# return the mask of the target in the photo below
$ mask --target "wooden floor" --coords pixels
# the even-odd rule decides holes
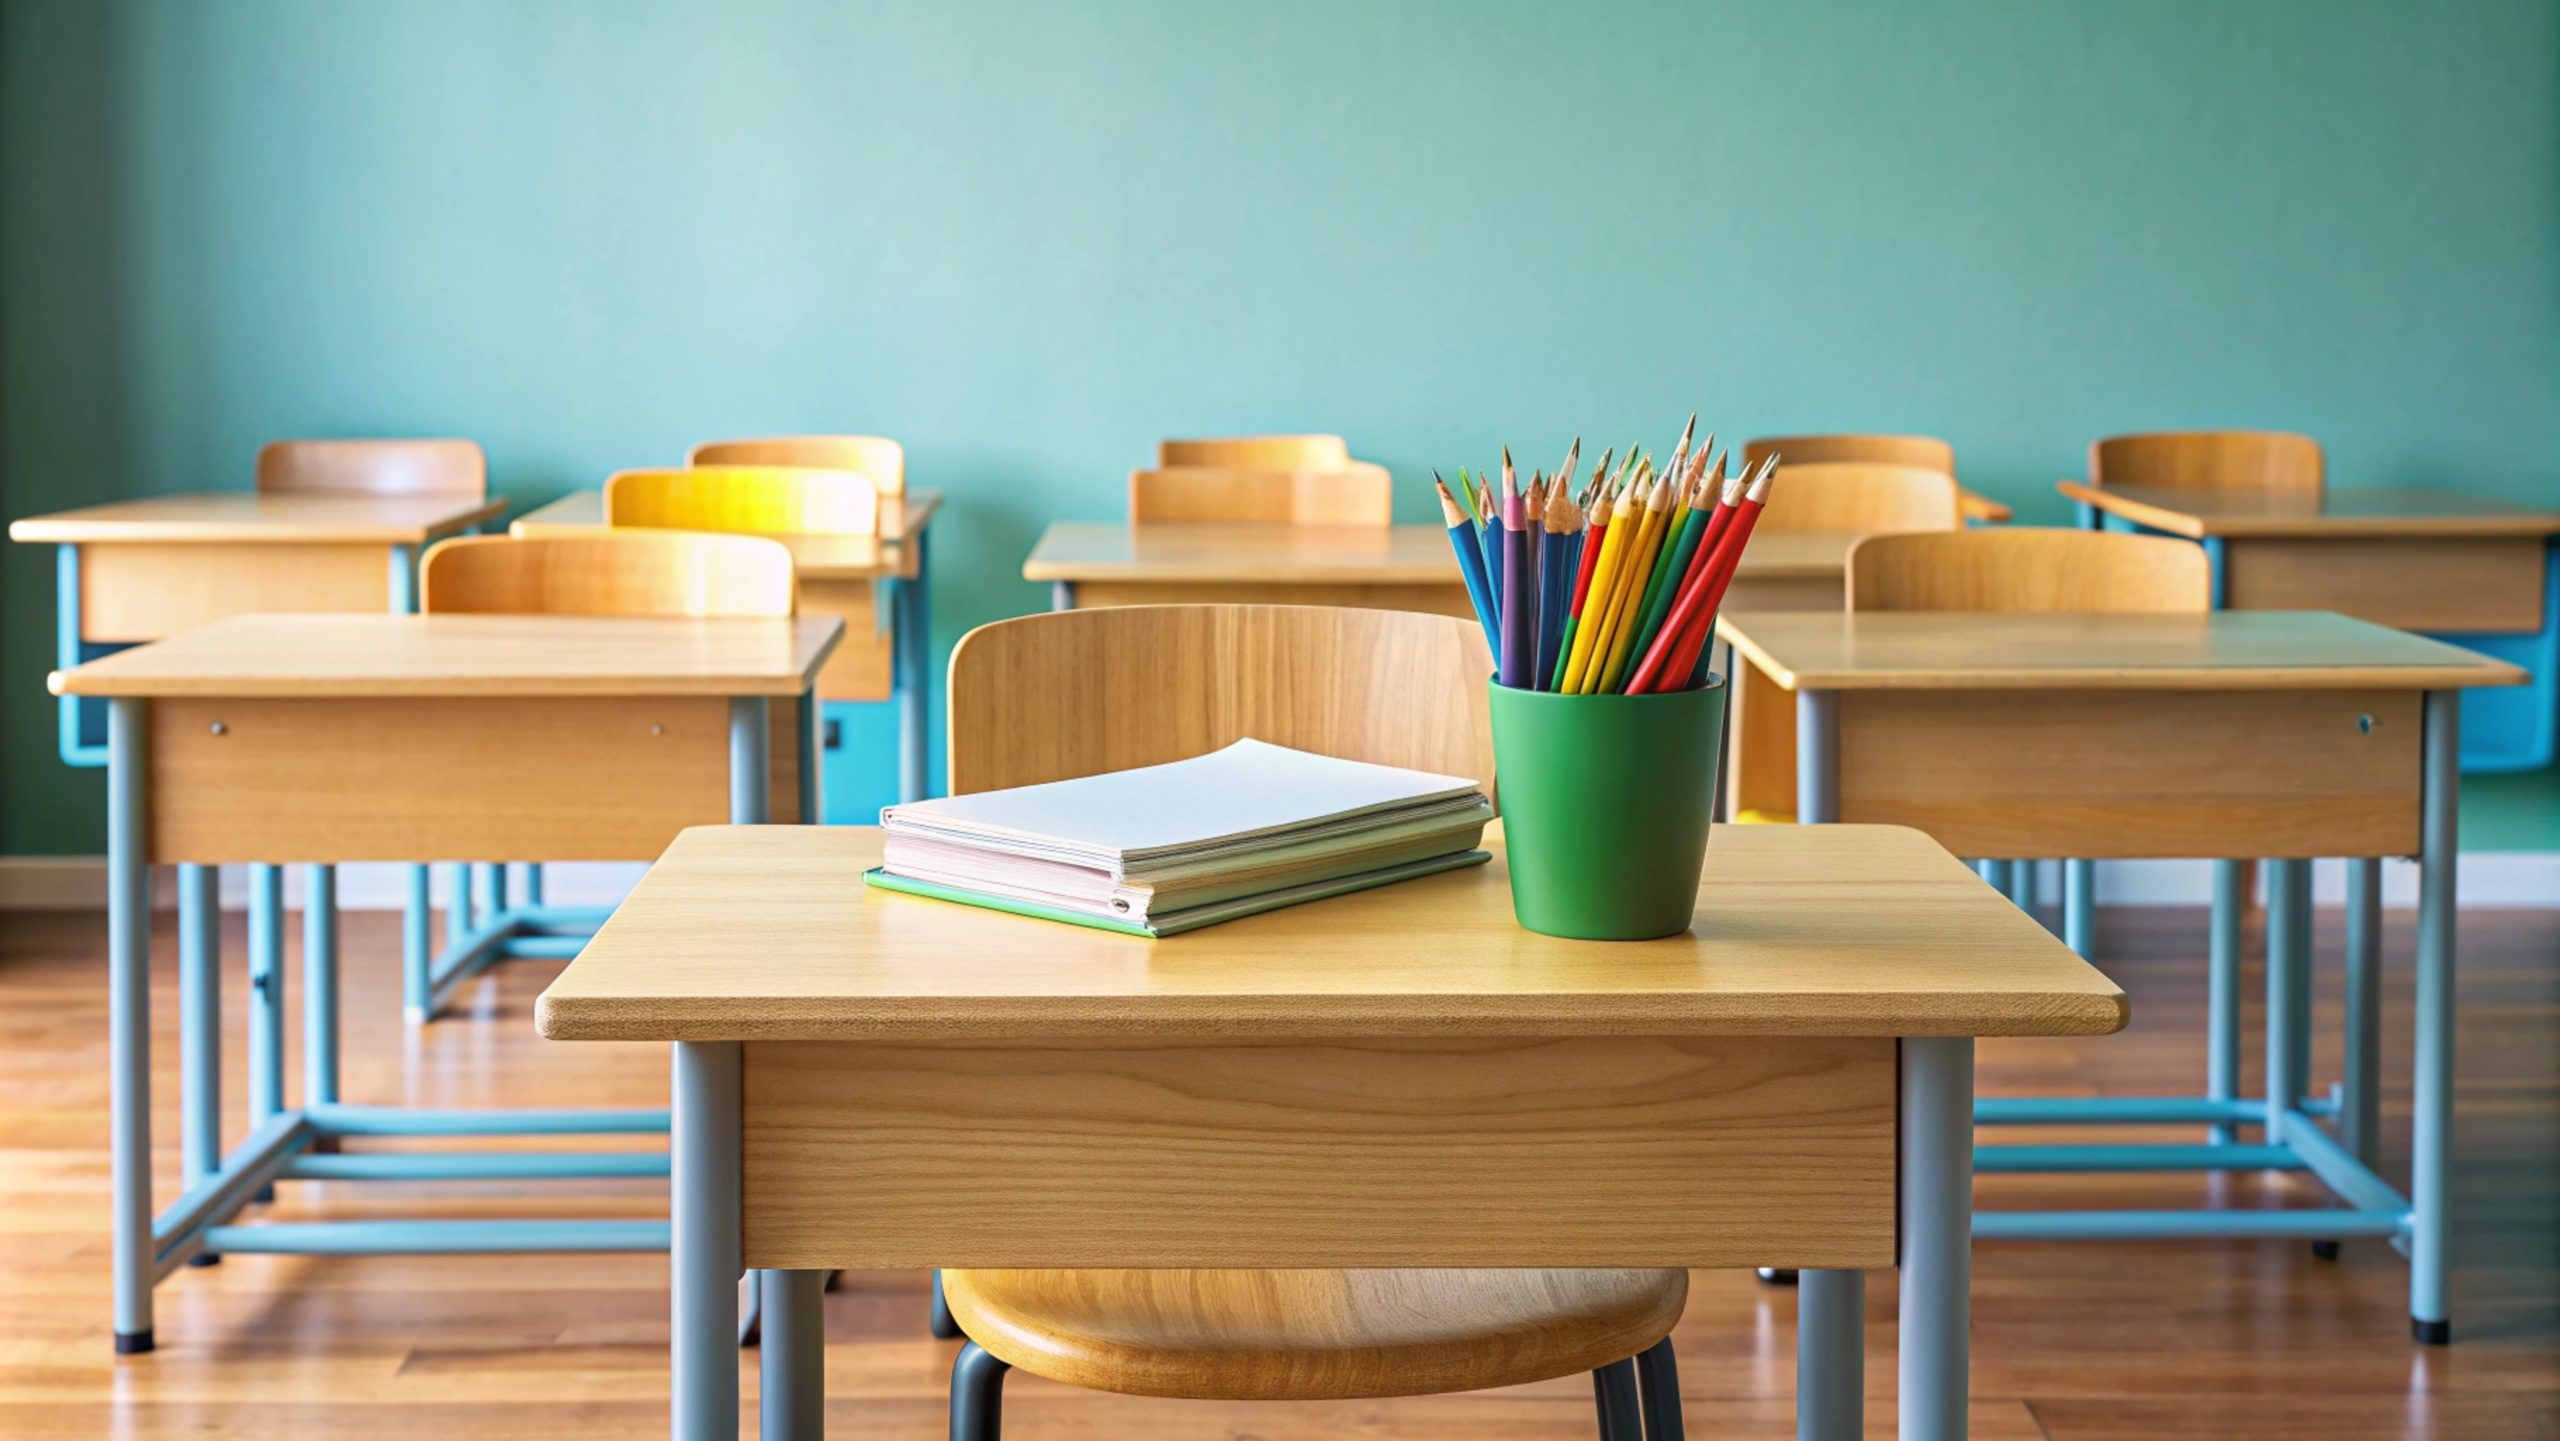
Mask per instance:
[[[555,1437],[662,1435],[667,1377],[664,1257],[323,1260],[240,1256],[176,1275],[159,1290],[158,1352],[117,1362],[109,1350],[103,924],[95,915],[0,916],[0,1437]],[[2560,1438],[2560,911],[2466,916],[2461,1002],[2456,1345],[2433,1351],[2407,1341],[2403,1263],[2380,1243],[2352,1243],[2334,1264],[2287,1243],[1985,1244],[1977,1247],[1972,1427],[1979,1438]],[[531,1031],[531,1001],[555,966],[519,961],[470,996],[471,1013],[416,1032],[398,1021],[394,917],[347,918],[347,1098],[449,1104],[664,1104],[665,1055],[658,1047],[546,1046]],[[1578,1379],[1485,1394],[1386,1402],[1252,1406],[1125,1399],[1017,1380],[1005,1416],[1018,1441],[1345,1437],[1493,1440],[1591,1435],[1590,1390]],[[2090,1041],[1985,1043],[1981,1058],[1985,1094],[2192,1092],[2201,1077],[2202,915],[2131,910],[2104,917],[2101,954],[2135,1003],[2128,1033]],[[938,1438],[951,1348],[926,1336],[921,1275],[859,1274],[828,1300],[830,1417],[838,1436]],[[1793,1296],[1739,1273],[1701,1273],[1677,1337],[1692,1434],[1722,1438],[1792,1435]],[[662,1215],[663,1186],[600,1182],[536,1186],[288,1184],[274,1215]],[[2313,1204],[2305,1181],[2240,1177],[1986,1178],[1982,1205],[2153,1205],[2216,1196],[2241,1207]],[[2406,1143],[2409,919],[2391,913],[2386,1103],[2395,1175]],[[1893,1283],[1879,1273],[1869,1286],[1869,1433],[1892,1434]],[[2334,1076],[2337,917],[2321,917],[2319,1081]],[[161,1096],[173,1096],[174,957],[164,924],[154,1013]],[[231,917],[225,999],[233,1037],[241,1026],[240,925]],[[156,1122],[163,1203],[176,1182],[175,1116],[164,1104]],[[244,1084],[235,1057],[225,1089],[235,1140]]]

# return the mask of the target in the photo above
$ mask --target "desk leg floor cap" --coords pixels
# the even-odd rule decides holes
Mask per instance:
[[[154,1332],[151,1328],[132,1333],[117,1332],[114,1337],[115,1354],[130,1355],[150,1352],[155,1348]]]
[[[2447,1345],[2450,1340],[2450,1325],[2448,1320],[2428,1320],[2412,1318],[2411,1326],[2414,1339],[2427,1345]]]

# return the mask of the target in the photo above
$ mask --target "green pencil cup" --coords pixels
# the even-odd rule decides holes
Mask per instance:
[[[1678,934],[1692,923],[1708,837],[1726,703],[1724,677],[1710,674],[1700,686],[1666,695],[1568,695],[1490,685],[1490,716],[1501,814],[1516,918],[1523,927],[1543,934],[1580,939],[1643,940]]]

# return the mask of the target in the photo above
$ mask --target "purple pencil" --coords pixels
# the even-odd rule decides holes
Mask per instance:
[[[1501,522],[1506,584],[1502,596],[1501,638],[1498,679],[1503,686],[1530,688],[1535,640],[1535,584],[1523,583],[1532,575],[1525,503],[1506,464],[1506,482],[1502,499]]]

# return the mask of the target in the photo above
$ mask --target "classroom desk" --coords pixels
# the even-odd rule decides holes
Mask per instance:
[[[793,553],[804,611],[844,618],[847,636],[818,680],[818,698],[823,702],[895,701],[900,723],[899,798],[914,801],[928,795],[930,632],[926,530],[942,503],[937,490],[882,496],[879,536],[776,535]],[[519,537],[584,533],[604,523],[600,490],[573,491],[514,520],[509,532]],[[890,592],[886,629],[874,587],[884,583]]]
[[[657,1153],[364,1153],[337,1143],[362,1136],[644,1134],[665,1130],[661,1111],[435,1110],[349,1103],[339,1097],[335,862],[473,855],[525,861],[651,859],[686,825],[809,815],[813,680],[843,628],[838,620],[369,615],[239,615],[53,674],[55,692],[107,701],[110,1039],[114,1322],[119,1353],[151,1349],[156,1282],[200,1255],[660,1249],[663,1224],[597,1221],[381,1221],[243,1225],[236,1218],[276,1180],[509,1179],[665,1173]],[[183,1194],[155,1217],[151,1181],[150,866],[178,864]],[[220,958],[213,867],[251,864],[249,1082],[246,1135],[222,1149]],[[595,915],[532,905],[493,915],[478,932],[452,938],[433,983],[448,988],[507,955],[573,955]],[[299,1105],[287,1106],[283,1075],[282,862],[310,862],[304,945],[304,1075]]]
[[[2560,553],[2560,507],[2523,506],[2459,493],[2416,489],[2323,490],[2316,492],[2099,486],[2063,479],[2057,489],[2077,503],[2084,528],[2108,524],[2194,539],[2204,547],[2212,566],[2214,605],[2237,610],[2331,610],[2450,641],[2520,665],[2535,678],[2531,688],[2488,698],[2465,713],[2462,741],[2463,769],[2476,772],[2530,770],[2550,765],[2560,751]]]
[[[1865,1268],[1900,1267],[1902,1436],[1965,1434],[1973,1037],[2112,1033],[2125,1023],[2123,994],[1918,833],[1883,827],[1721,829],[1710,845],[1696,926],[1667,941],[1617,945],[1540,937],[1514,925],[1498,838],[1494,863],[1151,942],[865,888],[882,843],[873,828],[688,830],[538,1003],[548,1038],[673,1043],[673,1434],[734,1438],[740,1397],[732,1332],[741,1269],[765,1269],[764,1435],[816,1436],[823,1422],[817,1281],[828,1267],[1550,1266],[1802,1265],[1800,1435],[1858,1437]]]
[[[2409,1253],[2412,1328],[2423,1341],[2447,1339],[2448,1178],[2453,1076],[2455,732],[2462,689],[2520,684],[2517,668],[2435,641],[2331,613],[2256,612],[2189,615],[1727,612],[1718,624],[1744,664],[1793,697],[1795,772],[1782,801],[1801,820],[1911,824],[1961,855],[2030,858],[2271,857],[2265,1096],[2239,1095],[2239,861],[2217,864],[2206,1097],[1984,1100],[1978,1123],[2208,1124],[2211,1145],[1982,1147],[1978,1171],[2308,1169],[2347,1205],[2323,1210],[1980,1213],[1975,1235],[2032,1238],[2220,1237],[2385,1238]],[[2420,867],[2412,1189],[2406,1200],[2374,1170],[2379,1106],[2379,861],[2415,855]],[[2350,858],[2344,1076],[2334,1106],[2315,1098],[2309,1085],[2310,858]],[[1770,788],[1775,777],[1736,775],[1734,783]],[[2237,1144],[2240,1128],[2260,1130],[2260,1144]]]

